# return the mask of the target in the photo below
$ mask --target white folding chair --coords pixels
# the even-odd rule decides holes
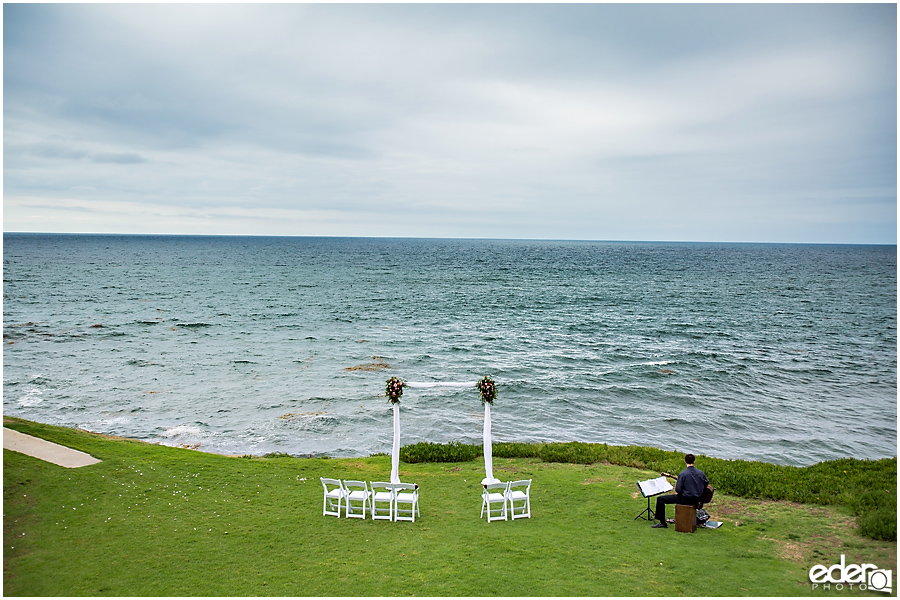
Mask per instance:
[[[392,484],[385,482],[371,482],[371,490],[372,494],[370,506],[371,514],[373,520],[393,520],[394,502],[394,493]]]
[[[488,522],[499,520],[507,520],[507,495],[509,486],[509,482],[497,482],[483,485],[481,517],[487,513],[487,518]]]
[[[367,482],[354,480],[344,480],[343,484],[346,494],[346,516],[365,519],[371,496]]]
[[[413,484],[397,483],[392,485],[394,492],[394,521],[406,520],[415,522],[415,516],[420,516],[419,512],[418,493],[418,484]],[[401,504],[408,505],[410,509],[400,509]],[[409,515],[401,517],[401,513]]]
[[[323,510],[323,516],[328,515],[340,517],[341,505],[346,497],[346,492],[341,481],[337,479],[323,478],[320,477],[324,489]]]
[[[510,515],[513,520],[520,518],[530,518],[530,488],[532,480],[523,480],[513,481],[509,483],[507,494]]]

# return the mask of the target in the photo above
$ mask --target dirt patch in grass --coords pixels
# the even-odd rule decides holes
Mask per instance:
[[[815,564],[833,564],[839,562],[841,554],[845,554],[848,563],[868,562],[877,564],[882,568],[896,569],[896,545],[886,551],[875,542],[859,535],[854,516],[841,507],[833,506],[808,505],[794,502],[739,498],[724,495],[717,496],[714,502],[705,507],[715,521],[721,521],[739,526],[757,527],[765,531],[760,537],[773,543],[779,556],[786,560],[809,567]]]
[[[785,542],[779,545],[779,555],[786,560],[799,563],[803,562],[808,553],[799,543],[791,542]]]
[[[614,478],[598,476],[593,476],[585,479],[582,482],[583,485],[588,485],[596,483],[609,483],[617,480]],[[620,483],[617,487],[631,487]]]
[[[494,466],[493,469],[494,471],[503,472],[521,472],[521,468],[510,466]]]
[[[747,514],[751,510],[758,510],[761,508],[773,507],[792,508],[803,508],[808,506],[803,504],[794,502],[769,500],[763,499],[747,499],[732,497],[717,498],[707,506],[711,509],[714,508],[718,514],[727,517],[743,514]],[[825,508],[820,507],[816,507],[818,516],[826,516],[830,514]]]

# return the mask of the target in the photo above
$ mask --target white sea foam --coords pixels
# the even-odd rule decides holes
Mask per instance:
[[[43,402],[43,391],[37,389],[33,389],[27,391],[22,397],[17,400],[20,407],[33,407],[37,406]]]
[[[96,424],[102,427],[120,427],[124,425],[127,425],[133,422],[132,418],[128,416],[117,416],[96,421]],[[91,430],[96,430],[91,428],[87,428]]]
[[[160,437],[169,438],[173,438],[190,437],[194,438],[203,436],[203,432],[198,426],[184,425],[176,425],[178,426],[171,427],[167,429],[160,434]]]

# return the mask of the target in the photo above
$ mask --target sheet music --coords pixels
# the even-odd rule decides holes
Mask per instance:
[[[638,486],[643,496],[645,497],[657,495],[674,489],[665,476],[661,476],[657,478],[638,482]]]

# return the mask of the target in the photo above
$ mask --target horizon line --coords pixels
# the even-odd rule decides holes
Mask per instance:
[[[3,235],[91,236],[178,237],[205,237],[209,238],[220,237],[247,238],[304,238],[349,239],[416,240],[498,241],[558,242],[599,243],[697,244],[771,245],[809,245],[832,246],[897,246],[897,242],[807,242],[785,241],[736,241],[714,240],[652,240],[547,238],[483,237],[456,237],[388,236],[340,235],[320,235],[246,234],[221,233],[207,234],[185,233],[142,233],[74,232],[24,231],[3,231]]]

